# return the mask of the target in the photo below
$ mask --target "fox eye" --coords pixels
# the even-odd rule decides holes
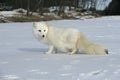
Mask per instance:
[[[41,32],[41,30],[37,30],[40,32]]]
[[[46,31],[45,29],[44,32]]]

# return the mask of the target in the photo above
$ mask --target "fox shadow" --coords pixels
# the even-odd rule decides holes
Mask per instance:
[[[37,53],[41,53],[45,54],[48,50],[48,48],[19,48],[20,51],[24,52]],[[66,53],[59,50],[57,50],[56,54],[66,54]],[[78,51],[77,55],[78,54],[85,55],[85,53],[82,53]]]

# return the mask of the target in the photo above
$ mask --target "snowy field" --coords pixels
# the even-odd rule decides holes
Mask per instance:
[[[43,53],[48,50],[48,46],[45,45],[39,42],[35,38],[32,33],[32,23],[8,23],[0,24],[0,80],[119,80],[120,78],[120,16],[112,16],[110,17],[103,17],[94,19],[80,20],[68,20],[52,21],[48,22],[50,26],[51,25],[59,27],[71,27],[79,29],[82,33],[83,33],[92,41],[96,43],[101,44],[107,47],[109,51],[109,55],[89,55],[81,54],[73,55],[69,55],[65,53],[60,52],[57,54],[53,54],[49,55]]]

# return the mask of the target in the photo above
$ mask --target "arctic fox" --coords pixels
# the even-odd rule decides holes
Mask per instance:
[[[50,47],[49,51],[45,53],[51,54],[52,53],[56,53],[57,49],[58,49],[64,52],[71,54],[76,54],[79,50],[83,53],[90,54],[98,54],[96,55],[104,54],[108,54],[108,50],[106,49],[102,46],[95,44],[87,39],[80,31],[79,33],[79,30],[71,28],[65,28],[67,29],[61,28],[59,28],[50,26],[45,22],[34,22],[33,25],[33,32],[36,38],[40,41],[44,43],[49,45]]]

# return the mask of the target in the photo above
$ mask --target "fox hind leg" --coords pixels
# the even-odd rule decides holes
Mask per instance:
[[[77,53],[78,51],[76,43],[77,44],[76,42],[73,47],[72,52],[70,54],[72,55]]]
[[[73,50],[70,54],[72,55],[77,53],[79,51],[77,49],[73,49]]]

